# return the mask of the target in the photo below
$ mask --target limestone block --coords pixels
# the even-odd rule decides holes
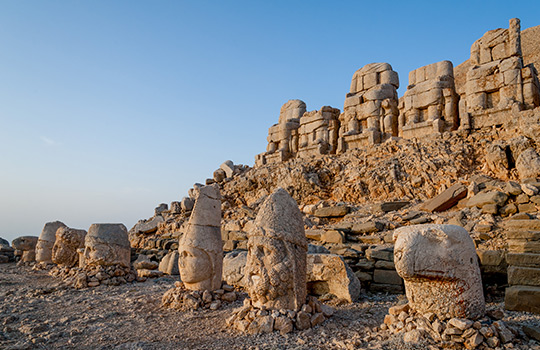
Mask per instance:
[[[361,288],[360,282],[348,265],[341,256],[332,254],[308,254],[307,259],[307,281],[309,285],[318,284],[320,288],[334,295],[339,298],[352,302],[356,300],[360,294]],[[322,288],[320,285],[324,285]]]
[[[456,317],[477,319],[485,315],[485,304],[479,267],[474,244],[468,232],[460,226],[431,224],[429,225],[418,225],[399,228],[395,230],[394,235],[395,243],[394,260],[398,274],[404,279],[406,292],[410,307],[415,310],[422,313],[432,312],[438,315],[440,319]]]
[[[179,256],[178,251],[173,251],[166,254],[159,263],[158,270],[166,274],[171,275],[179,275],[179,269],[178,258]]]
[[[226,177],[232,177],[234,173],[234,163],[230,160],[228,160],[226,161],[220,165],[220,170],[221,168],[224,172],[225,170]]]
[[[85,230],[79,230],[66,227],[60,227],[56,232],[56,238],[52,252],[52,262],[60,266],[73,267],[78,265],[79,257],[77,250],[84,247],[85,241],[85,237],[87,233]]]
[[[394,252],[393,248],[387,247],[372,247],[374,248],[370,248],[365,251],[366,257],[369,260],[377,260],[394,261]]]
[[[505,309],[509,310],[520,311],[532,312],[540,314],[540,287],[530,286],[512,286],[507,288],[505,292]]]
[[[376,283],[380,283],[397,285],[401,285],[403,284],[403,280],[402,279],[397,272],[393,270],[389,270],[375,269],[374,272],[373,277],[373,281]]]
[[[517,232],[525,230],[540,230],[540,220],[508,220],[503,223],[503,224],[506,229],[513,232]],[[513,233],[516,234],[520,234],[518,233]],[[509,236],[512,237],[516,237],[514,236]]]
[[[363,84],[364,90],[373,88],[375,86],[379,84],[379,79],[378,81],[379,75],[379,74],[375,72],[373,73],[368,73],[363,76]]]
[[[410,204],[410,202],[409,201],[405,201],[401,200],[403,201],[389,201],[385,202],[375,203],[372,207],[375,212],[381,211],[386,213],[389,212],[399,210],[404,207]]]
[[[304,230],[304,223],[302,215],[294,199],[284,190],[279,188],[267,198],[261,207],[255,221],[256,230],[248,232],[248,252],[245,270],[249,295],[254,306],[259,307],[265,306],[269,309],[281,309],[298,310],[305,303],[306,293],[306,265],[307,243]]]
[[[506,260],[509,265],[517,266],[530,267],[536,267],[540,266],[540,251],[538,254],[532,253],[510,253],[506,254]]]
[[[336,230],[327,230],[322,233],[320,237],[320,240],[325,243],[343,243],[345,242],[345,238],[343,234],[340,231]]]
[[[457,183],[452,186],[430,200],[423,205],[423,209],[427,211],[433,212],[437,212],[444,211],[456,205],[459,201],[467,196],[467,189],[463,184]]]
[[[324,217],[322,218],[331,217],[342,217],[348,214],[350,209],[348,206],[344,206],[325,207],[316,209],[313,215],[317,217]]]
[[[351,228],[351,234],[363,234],[376,232],[380,231],[384,229],[384,225],[380,222],[376,221],[369,221],[367,222],[358,224],[354,224]]]
[[[366,91],[363,96],[363,101],[368,101],[383,100],[388,98],[390,99],[395,98],[395,87],[389,84],[379,84]]]
[[[93,224],[91,225],[85,238],[85,246],[83,256],[84,266],[107,266],[118,265],[122,267],[130,267],[131,250],[126,227],[122,224],[114,224],[108,223],[106,224]]]
[[[46,223],[39,237],[38,241],[36,245],[36,262],[46,264],[52,264],[52,251],[56,238],[56,231],[61,227],[67,227],[65,224],[59,221],[55,221]]]
[[[180,275],[185,287],[191,290],[206,290],[213,291],[219,289],[221,285],[223,258],[223,245],[221,237],[221,197],[218,185],[212,185],[200,188],[192,213],[189,220],[187,230],[179,242],[178,255]]]
[[[508,196],[506,193],[498,191],[492,191],[488,192],[482,192],[477,194],[469,199],[467,203],[467,207],[471,207],[475,206],[480,208],[488,204],[495,204],[499,206],[503,206],[506,202],[508,198]]]
[[[397,72],[396,72],[392,70],[387,70],[382,72],[381,72],[379,77],[380,79],[380,84],[389,84],[396,88],[397,90],[399,87],[399,78]]]
[[[35,262],[36,256],[35,249],[38,241],[38,237],[34,236],[21,236],[12,241],[12,247],[17,250],[22,252],[20,263],[24,263]]]
[[[519,285],[540,286],[540,268],[512,266],[511,266],[508,269],[508,281],[509,285]]]
[[[540,155],[536,152],[534,148],[530,147],[524,151],[520,154],[516,161],[516,168],[521,179],[532,178],[536,178],[540,177]]]
[[[137,233],[151,233],[157,231],[159,223],[164,222],[164,218],[160,215],[154,217],[149,220],[146,220],[138,223],[133,227],[131,231]]]
[[[535,253],[540,252],[540,241],[533,241],[531,242],[523,240],[508,240],[507,242],[509,251],[519,253]]]

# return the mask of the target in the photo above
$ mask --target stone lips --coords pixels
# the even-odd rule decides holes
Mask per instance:
[[[479,266],[473,241],[466,230],[459,226],[451,225],[416,225],[399,228],[394,233],[395,246],[394,257],[397,272],[405,281],[406,294],[411,308],[421,313],[432,312],[442,318],[461,317],[476,319],[482,317],[485,313],[485,303]]]

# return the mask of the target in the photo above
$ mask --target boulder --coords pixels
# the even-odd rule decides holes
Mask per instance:
[[[151,261],[149,257],[148,256],[143,254],[139,254],[135,262],[133,262],[133,265],[135,269],[140,270],[146,269],[147,270],[154,270],[158,268],[159,264],[155,261]]]
[[[540,178],[540,155],[536,152],[534,148],[530,147],[523,151],[519,156],[516,161],[515,165],[519,175],[520,179],[535,178]]]
[[[228,160],[226,161],[220,165],[220,169],[222,169],[225,173],[227,178],[232,177],[234,173],[234,163],[230,160]]]
[[[223,280],[229,285],[237,287],[245,288],[247,286],[244,271],[247,259],[247,251],[236,250],[230,252],[225,255],[223,262]]]
[[[159,264],[159,265],[158,269],[164,273],[170,275],[179,275],[179,271],[178,260],[179,255],[177,250],[170,252],[164,256]]]
[[[164,218],[160,215],[159,215],[147,220],[145,220],[136,224],[132,229],[131,231],[137,233],[143,233],[147,234],[152,233],[157,231],[159,223],[164,222]]]
[[[357,277],[341,256],[333,254],[308,254],[307,259],[307,279],[308,287],[315,294],[321,295],[326,293],[330,293],[341,299],[351,302],[355,301],[361,293],[361,284]]]

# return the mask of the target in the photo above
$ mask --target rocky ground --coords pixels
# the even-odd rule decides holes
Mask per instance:
[[[142,283],[131,283],[118,286],[100,286],[95,288],[78,290],[62,285],[60,281],[48,275],[46,271],[34,271],[27,267],[16,267],[14,263],[0,265],[0,323],[0,349],[7,349],[427,349],[438,349],[432,345],[421,343],[412,344],[403,342],[401,336],[382,332],[379,328],[390,306],[394,305],[404,296],[377,294],[363,295],[359,301],[350,305],[335,306],[335,314],[321,325],[306,331],[293,333],[283,336],[277,333],[262,335],[247,335],[227,330],[225,320],[235,308],[242,304],[242,299],[217,311],[180,312],[160,307],[161,298],[166,291],[174,285],[175,279],[168,277],[148,280]],[[540,325],[540,316],[524,313],[505,312],[504,321],[511,325],[516,322]],[[524,340],[519,344],[511,346],[517,349],[540,349],[539,342]],[[502,307],[502,301],[488,307]]]

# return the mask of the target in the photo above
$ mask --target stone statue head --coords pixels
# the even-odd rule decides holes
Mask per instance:
[[[36,245],[36,263],[52,264],[52,251],[56,238],[56,231],[61,227],[67,227],[65,224],[59,221],[55,221],[46,223],[39,237],[38,241]]]
[[[221,288],[222,278],[223,252],[221,234],[221,195],[217,186],[205,186],[198,189],[196,196],[196,202],[189,221],[187,231],[180,240],[178,251],[179,255],[178,260],[180,275],[185,287],[192,290],[216,290]]]
[[[394,260],[397,272],[404,279],[406,292],[410,307],[415,310],[423,313],[432,312],[442,317],[462,317],[473,318],[482,317],[485,312],[485,306],[480,271],[474,244],[468,232],[463,227],[452,225],[440,225],[430,224],[408,226],[397,229],[394,233],[395,246],[394,251]]]
[[[302,216],[295,201],[285,190],[280,188],[267,198],[263,204],[257,216],[253,230],[248,233],[248,250],[247,261],[245,270],[248,290],[253,305],[259,307],[264,306],[270,309],[284,309],[297,310],[305,303],[306,293],[306,265],[307,247]]]
[[[64,227],[60,227],[56,233],[56,240],[52,252],[52,261],[58,265],[71,267],[77,265],[79,259],[77,249],[83,248],[86,234],[86,230],[80,230]]]
[[[131,262],[131,250],[126,227],[122,224],[92,224],[89,229],[85,239],[85,247],[83,255],[83,259],[85,266],[110,266],[115,265],[125,267],[129,267]]]

